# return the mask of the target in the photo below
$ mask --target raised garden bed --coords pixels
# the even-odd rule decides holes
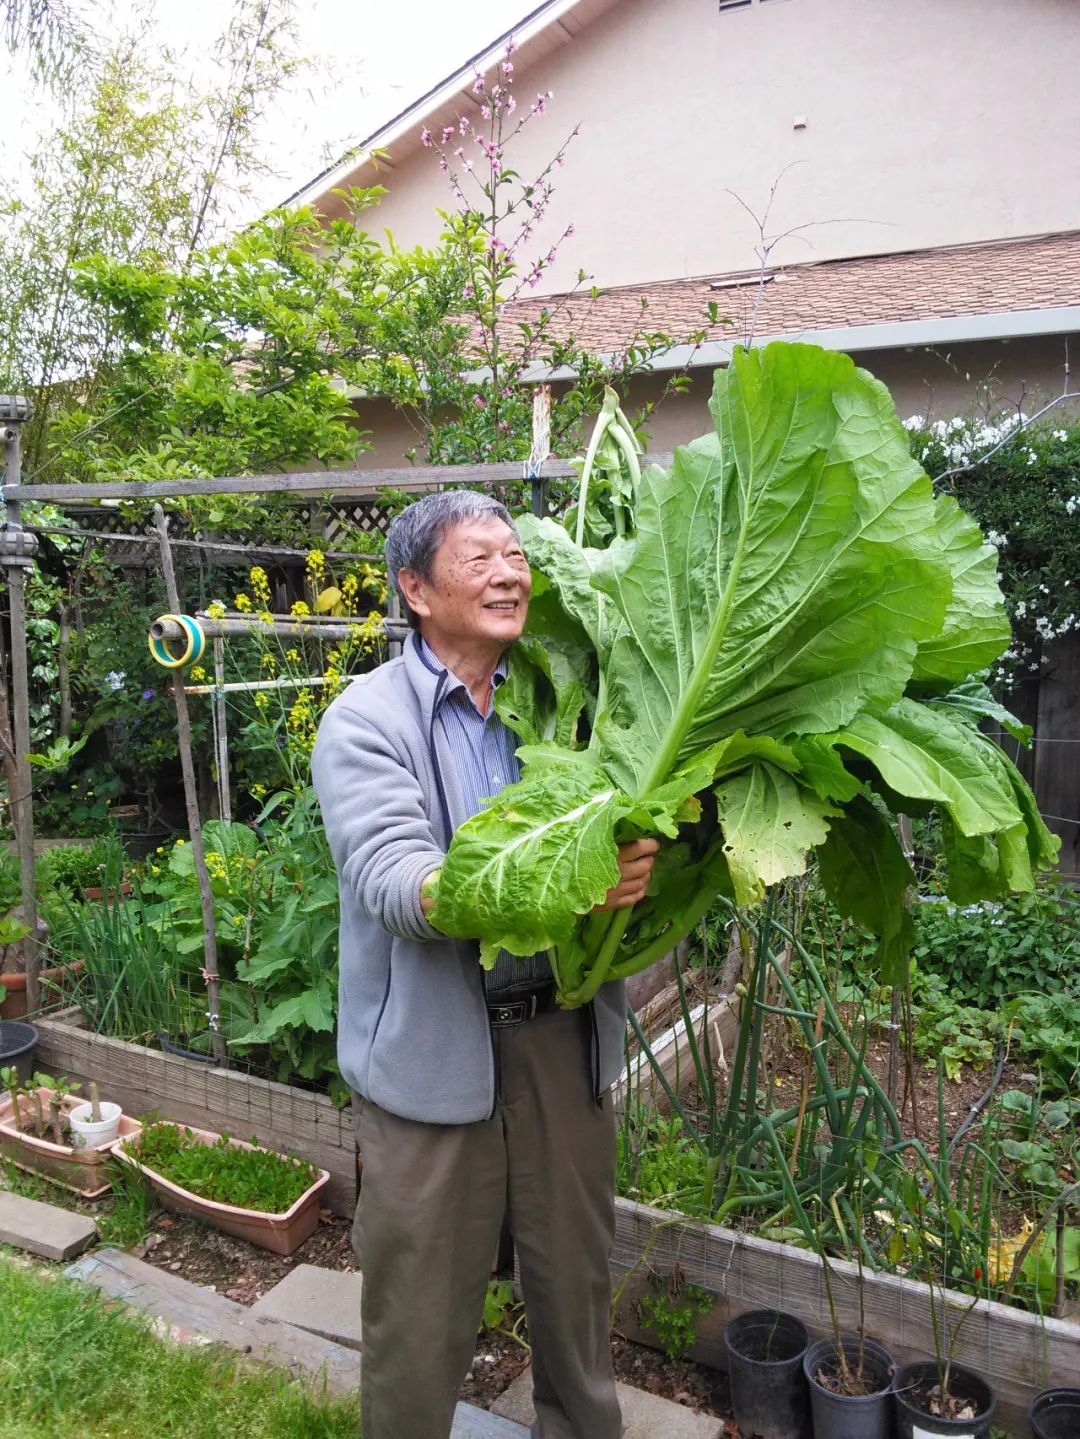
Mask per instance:
[[[126,1114],[141,1115],[152,1111],[169,1120],[195,1128],[239,1135],[282,1151],[294,1151],[330,1174],[322,1202],[337,1213],[352,1215],[356,1196],[356,1152],[351,1110],[337,1108],[328,1097],[219,1067],[191,1061],[153,1049],[93,1034],[83,1026],[75,1009],[35,1021],[40,1034],[36,1063],[42,1068],[84,1082],[96,1078],[103,1093],[121,1104]]]
[[[635,1300],[645,1291],[649,1267],[665,1275],[677,1264],[684,1282],[706,1288],[716,1298],[711,1310],[697,1320],[697,1342],[689,1353],[695,1360],[726,1370],[723,1328],[729,1319],[748,1309],[779,1308],[802,1320],[815,1338],[831,1331],[821,1262],[814,1254],[619,1198],[616,1202],[616,1235],[610,1262],[616,1287],[647,1253],[620,1303],[617,1326],[628,1338],[658,1346],[656,1334],[638,1324],[634,1310]],[[998,1395],[998,1423],[1019,1435],[1027,1435],[1027,1405],[1042,1389],[1074,1383],[1080,1371],[1080,1323],[1038,1316],[994,1301],[979,1301],[961,1327],[953,1357],[986,1379]],[[883,1342],[899,1363],[934,1355],[930,1288],[921,1282],[863,1271],[867,1334]],[[858,1323],[857,1266],[835,1259],[829,1267],[841,1327],[852,1331]],[[946,1318],[951,1329],[970,1305],[970,1296],[945,1292]]]

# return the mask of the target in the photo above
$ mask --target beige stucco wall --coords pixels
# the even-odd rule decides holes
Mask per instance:
[[[1080,227],[1080,4],[1075,0],[755,0],[741,8],[719,11],[716,0],[622,0],[532,71],[517,76],[522,101],[541,88],[556,92],[549,114],[525,129],[513,158],[524,175],[546,161],[574,123],[583,127],[558,178],[551,230],[572,219],[577,229],[541,288],[561,291],[583,266],[604,286],[754,267],[755,226],[728,190],[761,213],[773,182],[785,169],[768,227],[772,235],[803,224],[813,227],[777,246],[773,258],[788,261],[891,251]],[[428,241],[436,235],[435,205],[447,205],[448,193],[430,150],[414,150],[378,177],[391,190],[376,218],[405,243]]]
[[[862,352],[853,358],[889,386],[902,419],[917,413],[934,419],[947,418],[989,405],[994,410],[1021,405],[1028,414],[1063,391],[1067,342],[1070,355],[1080,355],[1080,335],[956,345],[940,351],[921,349]],[[650,427],[649,448],[662,453],[705,432],[711,426],[706,406],[712,378],[710,371],[696,371],[689,392],[662,397],[666,376],[657,373],[634,381],[625,399],[632,411],[647,401],[659,402]],[[359,422],[368,432],[372,448],[358,459],[362,468],[408,464],[407,453],[419,440],[400,413],[383,400],[357,402]],[[1080,406],[1073,402],[1071,414],[1080,414]]]

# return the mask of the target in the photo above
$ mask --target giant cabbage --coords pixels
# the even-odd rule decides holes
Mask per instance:
[[[759,901],[769,885],[802,873],[816,850],[824,883],[841,912],[878,934],[884,973],[897,976],[911,940],[903,893],[912,879],[888,814],[940,808],[953,893],[965,900],[1032,888],[1034,870],[1053,864],[1056,847],[1019,772],[977,726],[994,703],[973,676],[991,665],[1010,641],[993,550],[951,497],[936,495],[911,452],[886,388],[845,356],[800,344],[736,351],[728,369],[717,372],[710,407],[715,431],[677,450],[669,469],[652,466],[634,478],[632,523],[602,548],[579,545],[554,519],[525,517],[521,529],[536,581],[527,634],[512,653],[509,681],[499,692],[499,711],[521,740],[522,777],[456,832],[438,881],[433,923],[448,935],[479,938],[485,965],[503,948],[520,955],[548,949],[563,1005],[585,1004],[605,980],[633,973],[672,948],[722,892],[744,906]],[[647,833],[662,839],[649,896],[631,911],[592,913],[617,878],[616,844]]]

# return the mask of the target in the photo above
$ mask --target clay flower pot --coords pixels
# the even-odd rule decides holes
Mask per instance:
[[[25,1133],[19,1128],[9,1096],[5,1095],[0,1101],[0,1153],[18,1167],[47,1179],[87,1198],[97,1198],[111,1190],[111,1180],[108,1168],[112,1150],[108,1143],[77,1148]],[[120,1113],[118,1124],[120,1138],[136,1137],[142,1128],[139,1122]],[[61,1102],[62,1112],[69,1120],[72,1109],[87,1107],[76,1095],[65,1095]],[[46,1088],[37,1091],[47,1114],[50,1093]],[[20,1102],[20,1112],[24,1117],[29,1111],[30,1099],[24,1097]]]

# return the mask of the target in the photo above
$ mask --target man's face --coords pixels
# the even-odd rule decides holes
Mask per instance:
[[[516,535],[503,521],[493,518],[466,521],[447,530],[434,556],[432,581],[426,581],[408,570],[401,571],[400,578],[406,598],[423,623],[423,629],[430,639],[441,639],[460,647],[478,643],[504,649],[523,633],[532,581],[529,566]]]

